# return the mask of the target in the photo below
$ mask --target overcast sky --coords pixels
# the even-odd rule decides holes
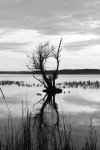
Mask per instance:
[[[61,38],[62,38],[62,48],[60,65],[60,69],[65,69],[63,68],[69,69],[92,68],[96,68],[100,69],[100,0],[0,0],[0,71],[5,70],[7,71],[12,70],[27,70],[26,63],[27,65],[28,61],[26,54],[30,53],[40,42],[44,42],[48,40],[53,44],[58,45]]]

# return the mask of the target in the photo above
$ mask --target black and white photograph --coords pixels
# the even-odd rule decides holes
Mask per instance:
[[[100,0],[0,0],[0,150],[100,150]]]

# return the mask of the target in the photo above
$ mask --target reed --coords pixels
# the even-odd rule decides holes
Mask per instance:
[[[3,138],[0,139],[0,150],[44,150],[76,150],[75,146],[73,143],[72,130],[72,126],[70,122],[68,123],[63,111],[62,118],[63,122],[61,125],[60,122],[55,126],[54,119],[55,121],[55,113],[51,108],[51,111],[49,113],[45,110],[43,118],[43,122],[41,124],[41,117],[39,113],[33,114],[28,110],[28,105],[25,113],[24,111],[23,104],[22,105],[22,116],[20,120],[19,126],[15,126],[12,118],[10,113],[9,111],[8,119],[8,123],[9,124],[5,125],[5,133],[3,137]],[[93,118],[93,116],[90,118],[89,135],[85,137],[86,141],[82,150],[97,150],[97,135],[92,122]],[[8,107],[9,109],[9,107],[6,101],[7,108]],[[3,92],[2,93],[4,98],[5,98]],[[51,118],[49,121],[48,118]],[[25,115],[26,112],[26,116]]]

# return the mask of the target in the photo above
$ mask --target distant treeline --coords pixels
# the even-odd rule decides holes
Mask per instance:
[[[100,70],[98,69],[78,69],[74,70],[76,69],[70,70],[72,69],[68,70],[64,69],[65,70],[59,70],[59,74],[100,74]]]
[[[72,69],[74,70],[70,69],[62,69],[64,70],[60,70],[59,69],[58,74],[100,74],[100,70],[98,69]],[[27,71],[0,71],[0,74],[34,74],[32,73],[36,74],[40,74],[40,71],[33,71],[35,72]],[[45,73],[49,73],[47,74],[53,73],[53,70],[47,70],[49,71],[45,71]]]

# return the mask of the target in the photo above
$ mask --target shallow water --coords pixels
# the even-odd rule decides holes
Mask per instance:
[[[33,104],[34,104],[41,99],[42,99],[45,94],[42,92],[43,88],[43,86],[41,87],[39,86],[37,87],[38,84],[40,84],[37,80],[32,77],[32,75],[0,75],[0,81],[4,81],[8,80],[15,81],[23,81],[28,84],[34,84],[35,82],[35,86],[31,87],[26,87],[28,86],[22,87],[20,87],[16,85],[9,85],[1,86],[1,88],[4,94],[9,107],[11,112],[14,116],[19,116],[21,115],[22,101],[24,102],[24,105],[26,105],[26,100],[28,103],[28,105],[31,110],[33,110]],[[100,88],[98,89],[94,89],[72,88],[63,88],[63,92],[60,94],[56,95],[56,102],[58,103],[59,107],[59,111],[62,111],[62,107],[65,113],[70,112],[75,114],[78,113],[88,113],[88,114],[96,112],[97,113],[99,112],[100,108]],[[86,81],[90,80],[91,81],[100,81],[100,76],[98,75],[60,75],[57,80],[56,83],[62,83],[66,81]],[[6,117],[8,112],[7,109],[6,105],[1,93],[0,94],[0,117]],[[41,96],[37,96],[37,93],[41,93]],[[36,76],[40,79],[41,78],[40,75]],[[38,107],[37,105],[36,109]]]
[[[100,121],[100,88],[98,89],[92,89],[87,88],[85,89],[80,87],[76,88],[72,88],[66,87],[68,88],[63,88],[63,84],[62,83],[67,81],[89,81],[87,80],[94,81],[100,81],[100,76],[98,75],[60,75],[57,80],[56,83],[61,83],[62,91],[62,93],[56,95],[56,102],[58,103],[60,115],[61,114],[63,110],[67,119],[70,118],[70,122],[74,127],[73,136],[81,141],[81,139],[83,140],[88,129],[86,126],[90,124],[90,118],[94,113],[93,121],[93,125],[95,125],[99,136],[98,137],[98,141],[100,141],[100,133],[99,129]],[[41,104],[36,105],[33,109],[33,105],[45,96],[45,93],[42,92],[44,86],[40,87],[40,83],[30,75],[0,75],[0,81],[4,81],[8,80],[15,81],[23,81],[27,84],[35,84],[34,86],[30,87],[25,86],[23,87],[15,85],[10,85],[0,86],[3,92],[9,108],[11,113],[12,117],[17,118],[21,116],[22,112],[22,101],[24,110],[26,107],[26,103],[28,104],[29,110],[35,112],[35,110],[41,106]],[[8,109],[4,99],[3,98],[1,91],[0,94],[0,122],[8,117]],[[37,92],[38,93],[42,94],[39,96],[37,96]],[[41,77],[38,75],[39,80]]]

